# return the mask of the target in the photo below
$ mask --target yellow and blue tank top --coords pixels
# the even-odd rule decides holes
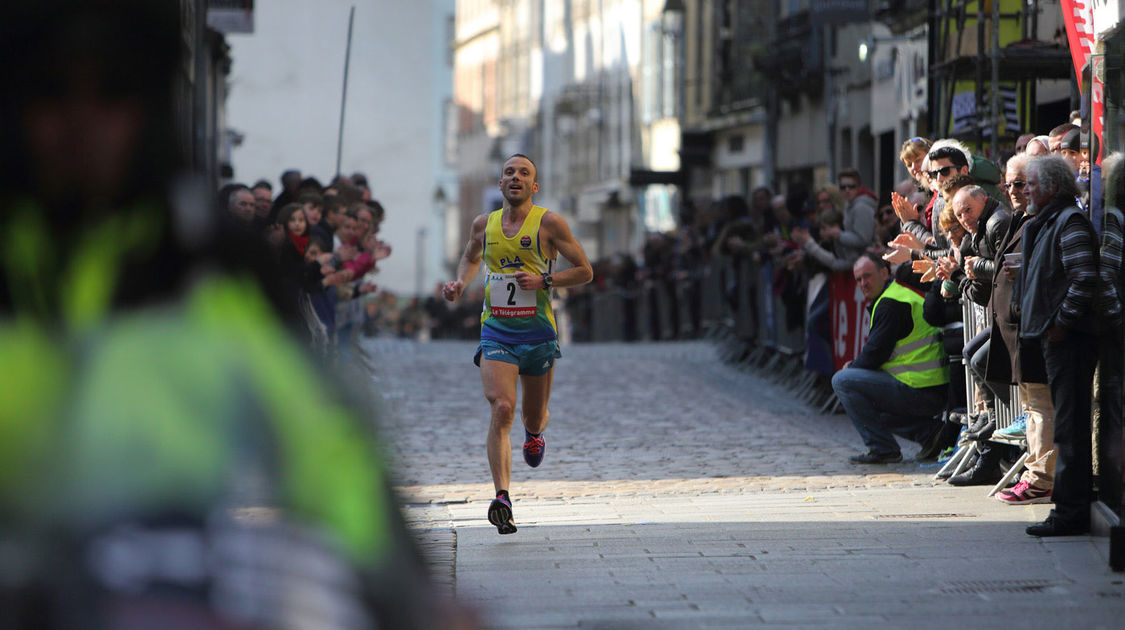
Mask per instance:
[[[534,274],[551,273],[554,260],[544,256],[539,233],[542,218],[548,210],[534,205],[517,233],[510,238],[504,235],[502,227],[502,209],[490,213],[486,227],[483,256],[488,272],[481,321],[482,325],[481,338],[512,344],[540,343],[555,340],[557,336],[555,320],[551,306],[549,289],[521,290],[513,277],[516,272],[523,271]]]

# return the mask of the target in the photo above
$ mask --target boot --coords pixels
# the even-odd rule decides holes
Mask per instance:
[[[948,480],[949,485],[957,486],[993,485],[1003,477],[1003,473],[999,466],[1000,454],[999,449],[986,447],[980,455],[972,468]]]
[[[965,440],[980,441],[986,440],[991,436],[994,431],[996,426],[992,414],[987,411],[977,412],[976,419],[964,433]]]

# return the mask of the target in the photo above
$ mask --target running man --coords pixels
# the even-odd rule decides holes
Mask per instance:
[[[488,272],[482,315],[481,341],[473,360],[480,368],[484,394],[491,407],[491,420],[487,440],[487,455],[496,493],[488,511],[488,519],[502,535],[516,532],[508,490],[511,472],[511,448],[509,436],[517,400],[517,382],[522,382],[523,395],[522,416],[525,432],[523,455],[528,466],[537,467],[543,459],[545,447],[543,432],[549,420],[548,405],[555,359],[560,357],[555,320],[550,303],[550,289],[581,285],[592,280],[593,270],[582,248],[562,216],[533,204],[532,197],[538,190],[537,169],[529,157],[517,153],[506,161],[498,184],[504,200],[502,209],[478,216],[472,223],[470,237],[458,267],[457,279],[442,286],[444,298],[455,302],[478,272],[483,258]],[[552,274],[559,253],[573,266]]]

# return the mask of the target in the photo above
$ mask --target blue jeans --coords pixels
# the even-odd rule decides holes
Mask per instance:
[[[870,451],[882,455],[900,454],[900,449],[894,435],[922,444],[941,428],[941,421],[934,417],[945,408],[947,393],[945,387],[925,388],[911,388],[884,371],[849,367],[837,372],[832,379],[832,386],[844,409]]]

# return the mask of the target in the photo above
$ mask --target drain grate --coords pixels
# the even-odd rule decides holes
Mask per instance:
[[[941,588],[941,593],[958,594],[1003,593],[1039,593],[1049,588],[1056,586],[1056,583],[1048,580],[1019,580],[997,581],[979,580],[981,581],[962,581],[950,582]]]
[[[877,520],[896,519],[923,519],[946,518],[970,518],[974,516],[970,514],[948,513],[924,513],[920,514],[882,514],[874,515],[873,518]]]

